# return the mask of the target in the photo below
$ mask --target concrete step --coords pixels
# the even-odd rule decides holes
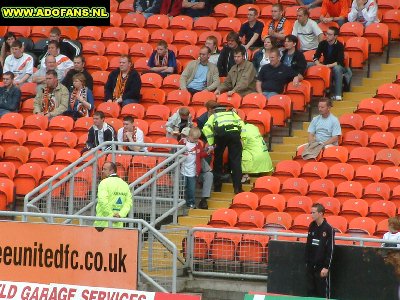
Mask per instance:
[[[340,117],[342,115],[346,113],[353,113],[353,109],[349,108],[336,108],[334,106],[331,110],[331,111],[336,117]]]
[[[216,210],[222,208],[228,208],[232,202],[232,200],[222,201],[218,201],[210,200],[208,203],[208,205],[209,209]]]
[[[392,77],[392,79],[390,81],[395,79],[393,79],[395,75],[396,74],[392,74],[396,72],[389,72],[381,70],[382,71],[376,71],[372,72],[371,77],[371,78],[375,78],[377,79],[381,78]]]
[[[298,145],[292,144],[278,144],[273,146],[273,152],[291,152],[289,151],[295,152],[297,148]]]
[[[178,218],[178,222],[180,225],[191,226],[191,227],[199,225],[205,225],[208,223],[209,219],[210,218],[202,217],[194,217],[186,216],[182,216]]]
[[[371,85],[379,85],[387,83],[393,81],[393,76],[384,76],[386,77],[370,78],[364,78],[363,77],[362,82],[364,86]]]
[[[400,58],[398,57],[391,57],[389,61],[390,64],[400,64]]]
[[[223,200],[228,199],[232,199],[234,197],[234,193],[232,192],[213,192],[212,191],[210,199],[216,200],[223,199]],[[233,188],[232,189],[233,191]]]
[[[299,145],[303,144],[307,142],[307,138],[306,136],[296,137],[298,136],[295,136],[291,137],[284,137],[283,140],[283,144],[292,144]]]
[[[357,92],[351,91],[353,92],[345,92],[343,96],[345,102],[346,101],[359,101],[365,98],[368,98],[373,96],[374,94],[375,96],[375,91],[371,92],[364,92],[366,91]]]
[[[357,106],[359,102],[359,101],[352,100],[352,101],[345,100],[343,101],[338,101],[334,102],[334,107],[339,108],[353,108]]]
[[[352,91],[354,92],[371,93],[375,94],[376,90],[379,85],[377,84],[373,85],[367,86],[356,86],[352,87]]]
[[[294,155],[293,152],[282,152],[278,153],[272,152],[270,154],[272,160],[277,162],[283,160],[288,160],[292,159],[293,155]]]
[[[232,183],[223,183],[222,188],[222,192],[226,193],[230,193],[233,194],[233,190],[234,191]],[[252,184],[244,184],[243,183],[242,188],[244,191],[248,191],[252,188]]]
[[[390,64],[384,64],[381,66],[381,70],[387,72],[393,72],[395,75],[400,69],[400,63],[392,63]]]
[[[216,210],[209,207],[209,209],[208,210],[202,209],[193,209],[189,210],[188,216],[199,217],[208,217]],[[214,201],[210,199],[209,201],[208,199],[208,205],[210,206],[210,202],[222,202],[220,201]]]
[[[294,136],[292,137],[308,137],[308,132],[305,130],[294,130],[292,135]]]

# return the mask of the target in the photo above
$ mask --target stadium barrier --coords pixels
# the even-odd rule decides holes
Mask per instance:
[[[180,173],[180,166],[185,159],[182,155],[185,151],[186,147],[177,145],[106,142],[92,149],[79,158],[67,163],[68,157],[54,166],[54,174],[24,197],[24,211],[52,214],[85,215],[95,215],[97,187],[101,179],[100,173],[102,164],[106,161],[114,161],[118,167],[118,175],[129,183],[133,193],[133,208],[128,216],[146,220],[153,226],[169,216],[173,216],[173,223],[177,223],[179,208],[185,204],[184,197],[184,179]],[[128,146],[149,147],[160,150],[160,152],[139,152],[118,150],[118,146]],[[112,146],[110,150],[100,151],[108,146]],[[68,218],[65,223],[71,222]]]
[[[146,221],[141,219],[123,218],[118,220],[128,224],[126,229],[112,229],[115,230],[130,230],[129,226],[139,231],[138,246],[138,257],[137,261],[138,277],[138,283],[148,282],[159,291],[164,292],[170,292],[175,293],[177,286],[177,278],[178,266],[182,266],[182,262],[178,257],[178,250],[175,244],[158,231]],[[93,224],[95,220],[108,221],[110,226],[115,219],[80,215],[51,214],[45,213],[22,212],[8,211],[0,211],[0,216],[3,220],[15,217],[23,217],[27,219],[35,217],[42,217],[47,219],[48,223],[56,223],[53,221],[59,218],[75,220],[82,226],[85,224]],[[74,226],[72,225],[61,225],[64,226]]]

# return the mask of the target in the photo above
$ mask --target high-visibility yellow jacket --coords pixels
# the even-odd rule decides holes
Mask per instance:
[[[98,187],[98,201],[96,207],[96,216],[101,217],[113,217],[117,212],[122,219],[127,216],[133,204],[132,195],[129,187],[127,183],[120,178],[116,174],[112,174],[106,178],[101,181]],[[108,227],[109,222],[105,221],[95,221],[93,226],[100,227]],[[114,228],[122,228],[124,223],[120,222],[113,222],[112,224]]]
[[[209,117],[207,121],[202,130],[204,134],[207,139],[209,145],[214,145],[214,139],[216,135],[216,127],[222,128],[223,127],[228,128],[227,131],[235,131],[239,133],[241,132],[241,129],[244,125],[244,123],[236,113],[232,111],[219,111],[221,112],[216,112]]]

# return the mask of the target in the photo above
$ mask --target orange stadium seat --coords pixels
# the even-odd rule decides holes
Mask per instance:
[[[120,114],[120,117],[132,116],[134,118],[143,119],[145,114],[145,110],[143,106],[143,105],[136,103],[130,103],[132,104],[128,104],[122,107]]]
[[[373,134],[372,135],[368,144],[367,147],[372,149],[376,153],[383,149],[392,148],[394,147],[395,143],[395,138],[393,134],[389,132],[377,132]]]
[[[377,91],[375,97],[381,99],[384,103],[384,104],[389,101],[395,99],[399,99],[400,97],[400,86],[397,84],[390,83],[386,83],[379,86]]]
[[[327,179],[319,179],[310,183],[309,188],[307,195],[309,197],[315,202],[321,197],[332,197],[334,194],[335,190],[335,186],[333,182]]]
[[[54,150],[48,147],[37,147],[32,150],[30,154],[30,157],[28,161],[30,163],[35,163],[39,165],[44,169],[48,166],[53,163],[55,156]]]
[[[20,89],[21,91],[21,100],[23,101],[26,99],[32,98],[36,96],[37,90],[37,84],[32,82],[28,82],[24,84],[23,84]]]
[[[211,31],[215,31],[217,27],[218,22],[216,18],[208,16],[203,16],[205,17],[200,17],[195,20],[193,24],[193,30],[195,30],[197,32]]]
[[[110,0],[110,11],[113,12],[117,12],[119,4],[119,2],[115,0]]]
[[[363,199],[370,204],[371,204],[376,201],[381,200],[389,200],[391,192],[390,193],[390,188],[387,184],[379,182],[374,182],[376,183],[371,183],[365,187],[365,189],[362,198]]]
[[[168,120],[169,116],[170,116],[171,112],[169,108],[163,105],[154,104],[154,105],[149,106],[145,113],[145,119],[149,122],[147,119],[160,120],[164,120],[164,121]]]
[[[391,32],[391,35],[392,39],[399,40],[400,38],[400,10],[398,9],[392,9],[394,10],[389,10],[387,11],[383,14],[382,23],[386,24]]]
[[[67,165],[68,165],[74,162],[81,157],[80,152],[79,153],[76,149],[72,149],[66,148],[59,151],[58,151],[55,157],[54,164]]]
[[[308,229],[310,224],[313,220],[310,214],[308,213],[304,213],[306,214],[300,214],[298,215],[294,218],[292,227],[289,229],[296,232],[297,233],[308,233]]]
[[[122,54],[128,54],[129,52],[129,47],[127,43],[123,42],[112,42],[106,47],[105,54],[107,56],[119,56]]]
[[[353,130],[345,133],[342,140],[341,145],[342,146],[344,146],[350,151],[357,147],[366,147],[368,143],[368,135],[366,132],[359,130]]]
[[[171,30],[165,29],[158,29],[151,33],[150,38],[150,42],[154,44],[158,43],[159,41],[164,40],[168,45],[172,43],[173,41],[173,33]]]
[[[159,88],[161,87],[163,79],[160,74],[154,73],[146,73],[139,76],[141,77],[142,87]]]
[[[104,41],[110,41],[123,42],[125,39],[125,30],[119,27],[109,27],[104,30],[103,33],[101,40]]]
[[[149,30],[147,30],[143,28],[133,28],[129,30],[126,35],[125,42],[148,43],[150,35],[148,31]],[[130,52],[132,51],[132,47],[131,46]]]
[[[354,68],[363,68],[364,63],[369,57],[369,46],[368,41],[366,38],[360,37],[351,37],[346,41],[345,48],[345,52],[347,52],[351,60],[351,67]],[[368,72],[369,74],[369,69]]]
[[[72,130],[74,126],[74,121],[72,117],[59,115],[52,118],[51,119],[48,126],[47,131],[48,131],[53,134],[60,132],[68,131],[68,132]]]
[[[84,148],[86,145],[86,144],[88,137],[88,133],[84,133],[76,136],[78,136],[77,146],[76,144],[75,149],[81,152]]]
[[[286,230],[292,226],[293,219],[289,213],[283,212],[271,212],[266,218],[265,228],[268,230],[272,231],[276,231],[276,229],[286,229]]]
[[[107,117],[118,118],[119,114],[121,109],[119,104],[115,102],[103,102],[97,107],[97,111],[102,111],[105,115]]]
[[[400,168],[398,167],[393,167],[388,167],[383,170],[383,172],[380,182],[386,183],[391,189],[395,188],[400,182]]]
[[[167,29],[169,26],[169,19],[167,15],[156,14],[151,16],[147,19],[147,21],[145,27],[146,28],[158,28]]]
[[[124,0],[120,2],[118,8],[118,13],[129,13],[133,12],[133,6],[135,1],[131,0]]]
[[[82,54],[85,55],[99,55],[101,56],[105,54],[105,50],[106,48],[104,43],[100,41],[82,41]]]
[[[346,43],[346,41],[351,37],[359,37],[363,36],[364,31],[364,27],[362,23],[360,22],[346,22],[348,23],[344,23],[340,28],[339,34],[342,38],[344,42],[345,45]]]
[[[129,168],[128,174],[129,182],[132,183],[139,178],[156,166],[157,161],[156,157],[136,156],[135,155],[132,159],[132,163],[133,167]],[[145,179],[140,183],[144,183],[148,179]]]
[[[93,118],[91,117],[81,117],[83,118],[79,118],[75,121],[73,129],[71,131],[75,133],[76,134],[78,138],[85,133],[87,133],[90,128],[93,124]]]
[[[368,204],[365,200],[359,199],[348,199],[342,204],[342,208],[339,214],[341,216],[345,217],[348,222],[357,217],[363,217],[367,216],[368,212]]]
[[[348,152],[347,148],[346,148],[342,146],[330,146],[332,147],[325,148],[323,152],[322,151],[322,156],[319,161],[325,163],[330,168],[333,164],[342,162],[343,163],[347,162],[349,153]]]
[[[222,45],[222,36],[220,32],[214,31],[205,31],[207,32],[202,32],[198,37],[198,41],[197,45],[202,46],[204,45],[206,40],[209,36],[213,36],[216,37],[218,43],[218,47],[220,45]]]
[[[13,180],[14,177],[16,172],[16,168],[12,162],[1,162],[0,165],[0,177],[3,177]]]
[[[216,100],[216,97],[214,93],[209,91],[200,91],[202,92],[195,93],[192,97],[190,105],[192,107],[204,107],[206,103],[210,100]]]
[[[230,96],[229,97],[227,93],[221,93],[217,98],[217,102],[222,105],[228,106],[237,109],[240,107],[242,98],[241,97],[238,93],[235,93]]]
[[[122,27],[124,28],[131,27],[137,27],[142,28],[145,26],[146,20],[143,14],[135,13],[129,13],[123,17],[122,23]]]
[[[322,197],[315,202],[315,203],[319,203],[323,205],[325,208],[325,214],[326,216],[331,215],[338,215],[339,211],[340,213],[341,204],[339,200],[333,197]]]
[[[16,187],[16,195],[25,195],[34,189],[38,184],[43,172],[42,168],[39,164],[33,163],[27,163],[22,165],[18,168],[17,173],[13,180]]]
[[[48,147],[52,141],[53,137],[51,133],[45,130],[36,130],[31,132],[29,132],[27,140],[22,145],[26,147],[31,151],[35,148],[40,147]]]
[[[8,32],[12,32],[17,38],[20,37],[28,37],[30,36],[31,28],[30,26],[9,26],[8,28]]]
[[[242,262],[244,267],[246,263],[252,263],[261,264],[267,260],[267,245],[269,241],[270,237],[266,235],[252,234],[243,234],[242,239],[237,246],[237,256],[238,260]],[[256,228],[251,230],[257,230]],[[261,228],[260,231],[264,231]]]
[[[396,208],[399,208],[400,206],[400,186],[397,186],[393,188],[392,193],[392,194],[389,200],[396,205]]]
[[[228,32],[232,31],[239,32],[241,26],[241,22],[238,18],[230,17],[226,17],[228,18],[224,18],[219,21],[217,27],[217,31],[222,32]]]
[[[291,20],[293,23],[297,18],[297,11],[300,6],[298,6],[296,2],[292,1],[289,2],[291,2],[290,6],[285,7],[285,15],[286,19]]]
[[[354,168],[360,167],[359,166],[367,164],[370,165],[374,162],[375,158],[375,154],[373,150],[366,147],[359,147],[352,150],[349,155],[349,159],[348,159],[347,163],[351,164]]]
[[[301,173],[298,177],[301,178],[306,179],[309,184],[317,179],[323,179],[327,176],[328,170],[328,169],[327,165],[321,162],[308,162],[304,164],[302,168]]]
[[[246,4],[239,6],[236,13],[236,17],[244,19],[248,20],[247,19],[248,10],[251,8],[256,10],[257,11],[257,15],[261,15],[260,14],[261,11],[259,6],[254,4]]]
[[[383,53],[384,49],[389,43],[389,28],[387,24],[381,23],[373,23],[371,24],[365,28],[365,31],[363,37],[365,37],[368,41],[371,46],[371,53]]]
[[[306,194],[308,190],[308,184],[306,180],[301,178],[287,178],[282,184],[281,190],[280,190],[279,194],[283,195],[287,199],[292,196],[299,195],[306,195]]]
[[[149,129],[148,136],[154,140],[155,139],[161,137],[165,137],[166,135],[166,126],[165,128],[166,122],[162,120],[158,121],[155,121],[150,124],[149,125]]]
[[[248,113],[246,120],[247,123],[250,123],[258,127],[259,130],[262,136],[263,135],[270,133],[272,122],[271,114],[268,111],[259,109],[254,109]]]
[[[343,182],[338,185],[334,197],[338,199],[341,203],[348,199],[361,199],[362,195],[363,188],[361,184],[359,182],[351,181],[346,181],[348,182]]]
[[[285,93],[286,95],[290,96],[291,99],[293,104],[293,110],[298,111],[305,111],[306,106],[310,103],[311,97],[311,84],[307,80],[303,80],[298,86],[294,86],[292,82],[290,82],[287,86]]]
[[[167,76],[163,79],[162,85],[162,89],[167,93],[168,93],[174,90],[178,90],[180,87],[180,76],[182,75],[176,74],[172,74]]]
[[[345,163],[339,163],[332,165],[329,169],[326,178],[333,182],[336,186],[340,183],[346,181],[350,181],[353,179],[354,175],[354,168],[351,164]]]
[[[270,176],[264,176],[257,178],[254,184],[254,186],[251,190],[251,192],[256,193],[258,196],[260,198],[267,194],[278,194],[280,189],[280,184],[281,184],[278,178]]]
[[[117,12],[111,12],[110,15],[110,25],[116,27],[117,27],[121,26],[122,22],[122,16]]]
[[[389,0],[380,0],[378,4],[378,11],[382,12],[382,14],[388,11],[389,10],[395,9],[399,9],[400,5],[400,3],[397,2],[399,1]]]
[[[21,107],[19,111],[19,113],[23,115],[25,118],[29,116],[33,113],[34,98],[30,98],[23,101]]]
[[[311,212],[312,200],[310,197],[306,196],[293,196],[288,199],[284,211],[285,212],[289,213],[291,215],[293,219],[295,218],[299,215],[305,213],[310,214]]]
[[[134,62],[134,68],[135,68],[138,73],[139,71],[139,73],[148,71],[150,69],[148,65],[149,58],[143,57],[138,59]]]
[[[266,106],[266,108],[270,113],[273,119],[273,125],[276,126],[285,126],[287,121],[287,120],[291,118],[291,105],[292,107],[291,99],[289,96],[285,95],[274,95],[268,99]]]
[[[327,216],[326,219],[327,221],[337,232],[342,233],[346,232],[348,227],[348,224],[347,219],[341,216],[337,216],[333,215],[335,216]]]
[[[26,131],[29,135],[29,132],[36,130],[46,130],[48,126],[48,118],[44,116],[36,114],[37,115],[31,115],[25,118],[24,125],[20,128]]]
[[[277,163],[273,176],[276,177],[282,182],[288,178],[298,177],[300,175],[301,171],[301,166],[297,161],[289,160],[285,160]]]
[[[29,157],[29,150],[27,147],[14,145],[9,147],[5,150],[4,155],[3,161],[15,163],[13,164],[17,167],[27,162]]]
[[[385,233],[389,231],[388,224],[388,219],[381,220],[383,221],[378,222],[376,230],[374,234],[376,236],[380,238],[382,238]],[[376,220],[373,218],[372,218],[372,219]]]
[[[372,115],[367,117],[364,121],[364,123],[361,129],[362,130],[368,133],[369,136],[376,132],[382,131],[386,131],[388,127],[389,123],[389,120],[387,116],[379,115]]]
[[[371,235],[375,232],[376,228],[376,222],[372,219],[368,217],[359,217],[352,219],[352,220],[349,224],[349,226],[347,232],[348,233],[354,236],[360,236]]]
[[[43,175],[41,179],[40,180],[39,184],[41,184],[50,178],[62,171],[66,166],[64,165],[50,165],[43,170]],[[63,185],[56,188],[53,188],[51,194],[52,197],[60,197],[64,187]],[[54,185],[62,179],[67,174],[63,174],[59,179],[55,179],[55,180],[53,184]],[[47,187],[43,189],[40,191],[43,192],[48,189],[47,188]]]
[[[313,88],[313,96],[319,97],[323,97],[325,96],[327,91],[330,87],[331,75],[331,69],[325,66],[321,65],[315,65],[315,66],[308,67],[305,75],[305,79],[311,83]]]
[[[217,261],[222,259],[226,264],[226,261],[234,261],[236,256],[236,249],[238,244],[241,240],[242,235],[235,233],[217,232],[213,240],[210,245],[209,257],[213,260]]]
[[[185,67],[190,61],[198,59],[199,55],[200,48],[199,46],[191,45],[187,45],[185,46],[184,46],[179,50],[178,55],[177,57],[183,66]]]
[[[93,81],[94,85],[98,85],[105,86],[106,82],[107,82],[108,78],[110,72],[106,71],[95,71],[91,74],[93,78]]]
[[[60,150],[66,148],[75,148],[78,139],[74,132],[59,132],[54,134],[53,140],[50,146],[55,152],[56,153]]]
[[[380,115],[383,109],[383,103],[380,99],[374,98],[367,98],[362,100],[361,100],[356,109],[355,112],[359,115],[364,119],[369,116],[374,115]]]
[[[257,195],[255,193],[249,192],[243,192],[238,194],[233,198],[232,203],[229,208],[235,210],[238,216],[243,212],[249,210],[255,210],[258,206],[259,199]]]
[[[196,45],[197,43],[198,37],[196,32],[195,31],[187,30],[182,30],[175,33],[174,38],[173,44],[176,45]]]
[[[242,213],[238,216],[238,220],[235,226],[243,230],[249,229],[262,228],[264,224],[265,218],[262,212],[257,211],[253,210],[247,210]]]
[[[40,39],[46,39],[48,38],[50,34],[51,26],[33,26],[32,25],[31,30],[29,37],[30,38],[35,42]],[[101,30],[100,33],[101,35]]]
[[[170,108],[172,112],[176,107],[181,106],[188,106],[190,102],[191,96],[191,94],[186,90],[173,90],[167,94],[166,102],[165,105]]]
[[[25,131],[21,129],[8,129],[8,130],[4,132],[2,139],[1,144],[4,150],[7,151],[8,148],[12,146],[17,146],[21,145],[26,141],[27,137],[27,135]]]
[[[390,201],[383,200],[379,200],[374,202],[370,205],[369,212],[367,216],[371,218],[376,222],[378,223],[385,219],[396,216],[396,208],[395,204]]]
[[[116,131],[121,128],[123,127],[123,121],[121,119],[115,118],[106,117],[105,122],[109,125],[113,127],[115,131]]]
[[[147,89],[142,89],[141,93],[142,93],[141,103],[145,108],[145,109],[149,106],[153,104],[164,104],[165,102],[165,97],[166,99],[165,93],[163,90],[154,88],[145,88]]]
[[[238,218],[237,214],[234,210],[230,209],[218,209],[211,215],[210,220],[207,224],[213,227],[220,228],[230,226],[234,226],[236,223]]]
[[[242,109],[246,114],[250,111],[254,109],[262,109],[266,106],[267,100],[265,96],[261,94],[257,93],[251,93],[243,97],[240,105],[240,109]]]
[[[174,17],[170,20],[169,27],[170,29],[177,30],[192,30],[193,24],[193,19],[189,16],[181,15],[179,15]]]
[[[18,113],[14,113],[10,112],[3,115],[0,119],[0,128],[5,129],[9,128],[10,129],[15,128],[13,129],[18,129],[22,127],[23,125],[24,119],[23,115]]]
[[[398,150],[394,149],[384,149],[379,151],[376,155],[375,160],[372,164],[377,165],[383,170],[391,166],[398,166],[400,162],[400,154]]]
[[[89,72],[98,71],[106,71],[108,67],[109,62],[107,57],[100,55],[92,55],[94,56],[89,56],[86,60],[85,67]]]
[[[79,36],[78,37],[80,41],[85,40],[93,40],[97,41],[101,39],[102,35],[102,31],[100,27],[94,26],[86,26],[82,28],[81,28],[79,32]],[[46,35],[46,39],[47,37],[49,35]]]
[[[393,133],[397,139],[400,134],[400,116],[396,117],[394,117],[390,122],[387,131]]]
[[[59,28],[61,31],[61,38],[64,39],[76,40],[78,38],[78,34],[79,30],[77,26],[60,26]]]
[[[286,205],[286,199],[282,195],[276,194],[270,194],[263,196],[260,201],[260,203],[256,209],[257,211],[261,211],[264,215],[266,218],[270,213],[275,212],[282,212],[284,209]]]
[[[381,170],[378,166],[370,165],[362,165],[357,168],[353,180],[362,184],[363,186],[364,187],[371,183],[378,182],[381,178],[382,174]]]
[[[12,180],[5,178],[0,178],[0,210],[6,210],[7,205],[8,205],[14,202],[15,196],[15,186]]]
[[[209,249],[211,242],[214,238],[215,236],[215,232],[196,231],[195,233],[194,231],[194,240],[193,249],[194,247],[193,255],[193,259],[196,260],[203,260],[208,258],[209,256]],[[187,255],[186,246],[186,242],[185,238],[182,242],[182,247],[184,251],[184,255]],[[202,227],[210,227],[212,226],[202,225]]]
[[[87,168],[83,168],[80,172],[77,172],[74,176],[73,189],[73,193],[74,199],[78,198],[83,199],[87,198],[91,187],[93,174],[92,167],[85,167]],[[69,197],[71,192],[70,183],[72,182],[68,181],[65,187],[65,197]]]
[[[147,59],[149,58],[153,51],[153,47],[149,44],[145,42],[141,43],[136,43],[132,45],[129,52],[132,57],[141,57]]]
[[[260,15],[261,19],[265,19],[270,20],[272,19],[272,5],[265,5],[261,10]]]
[[[389,120],[389,122],[400,114],[400,100],[398,99],[394,99],[396,100],[390,100],[385,103],[383,110],[381,113],[383,115],[387,116]]]
[[[339,117],[339,120],[341,125],[342,131],[342,135],[344,135],[347,131],[354,130],[360,130],[363,124],[363,119],[360,115],[352,113],[345,113]]]
[[[236,14],[237,9],[235,5],[228,3],[223,3],[219,4],[214,7],[214,11],[211,15],[211,16],[216,17],[234,17]]]

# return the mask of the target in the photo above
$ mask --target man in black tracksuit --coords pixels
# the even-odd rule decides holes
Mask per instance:
[[[330,271],[334,247],[334,229],[329,225],[324,217],[325,210],[324,206],[318,203],[312,205],[311,213],[313,220],[310,224],[305,251],[305,255],[307,271],[307,290],[308,296],[316,296],[330,299]]]

